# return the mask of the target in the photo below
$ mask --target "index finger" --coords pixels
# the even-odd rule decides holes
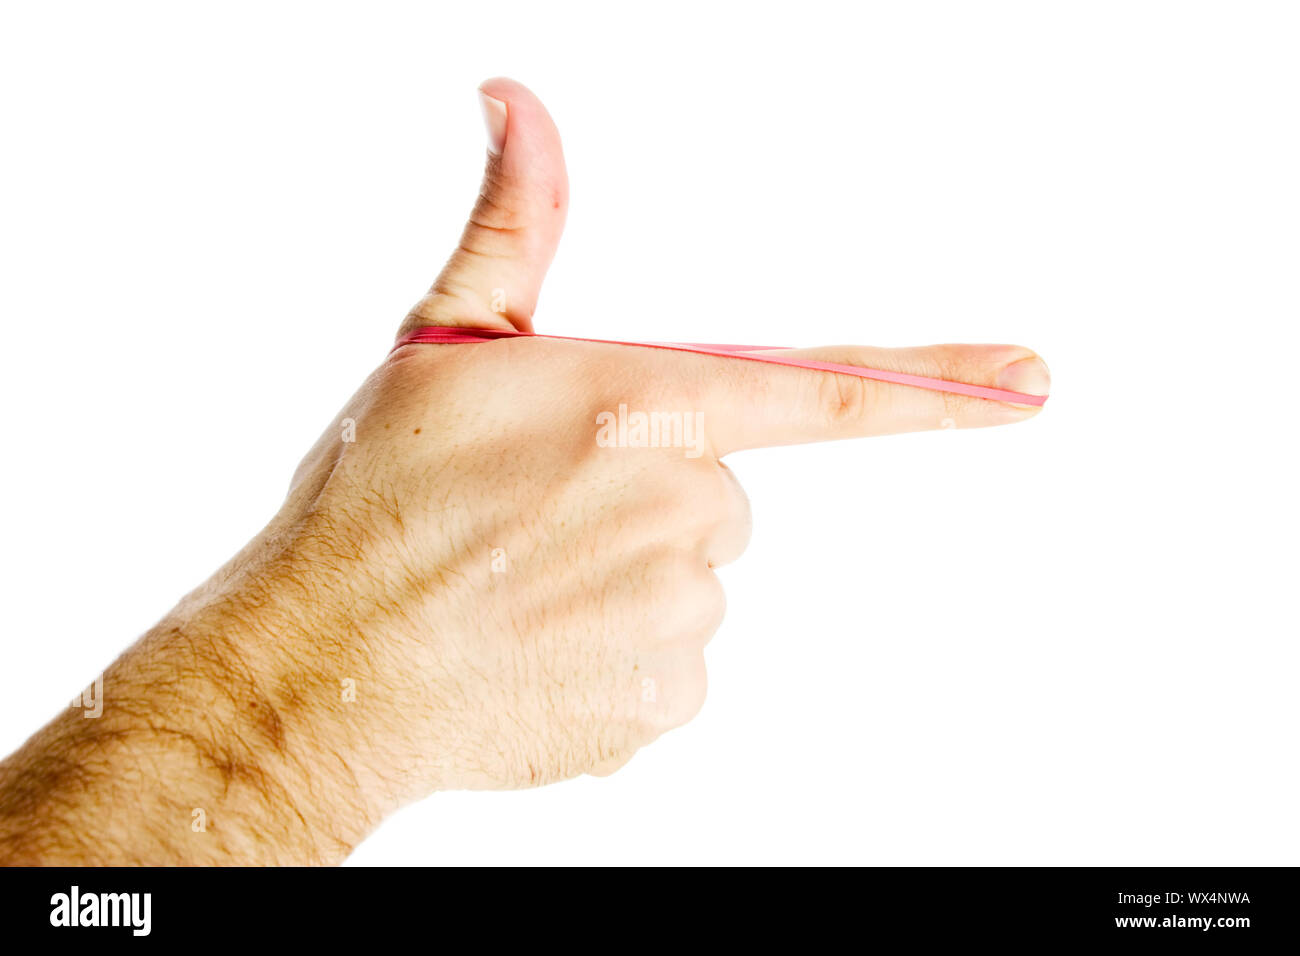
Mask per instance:
[[[978,427],[1018,422],[1038,414],[1050,386],[1050,376],[1042,359],[1026,347],[1005,345],[941,345],[915,348],[887,349],[850,346],[734,353],[736,358],[710,358],[707,421],[709,437],[718,456],[741,449],[934,429]],[[755,360],[746,356],[814,362],[819,368],[792,367]],[[882,374],[866,377],[851,371],[865,368]],[[946,382],[960,387],[942,391]]]

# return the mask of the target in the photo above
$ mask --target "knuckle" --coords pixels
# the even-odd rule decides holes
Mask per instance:
[[[747,547],[752,535],[753,525],[752,508],[747,495],[743,491],[739,491],[735,498],[727,523],[735,538],[737,555]]]
[[[981,382],[985,377],[985,366],[971,356],[969,348],[961,346],[935,346],[930,348],[927,359],[932,368],[924,374],[954,382]],[[983,399],[946,392],[933,392],[942,404],[943,414],[941,421],[960,424],[978,417],[978,413],[986,408],[987,404]]]
[[[971,372],[970,363],[962,348],[953,346],[940,345],[930,347],[922,353],[931,365],[931,369],[925,373],[940,378],[950,380],[961,380]]]
[[[665,604],[662,613],[665,624],[662,632],[669,642],[684,641],[695,646],[704,644],[721,625],[726,609],[725,592],[716,574],[711,571],[702,571],[692,563],[688,573],[679,577],[674,587],[665,590]]]
[[[826,426],[832,430],[853,426],[865,420],[871,410],[874,389],[870,380],[845,374],[826,373],[820,376],[817,386],[817,404]]]
[[[686,724],[701,711],[707,695],[707,675],[703,654],[697,650],[683,655],[673,662],[666,680],[656,682],[657,692],[659,696],[650,721],[653,732],[657,734]]]
[[[752,508],[750,500],[742,485],[728,466],[721,461],[717,465],[725,498],[725,514],[736,523],[747,525],[752,521]]]
[[[702,627],[706,639],[716,632],[724,619],[727,605],[725,591],[720,580],[716,574],[710,571],[702,575],[704,582],[701,587],[701,596],[700,600]]]

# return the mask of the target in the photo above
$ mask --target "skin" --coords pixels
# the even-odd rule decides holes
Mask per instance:
[[[341,861],[382,819],[400,806],[440,790],[526,787],[616,769],[659,735],[690,720],[705,699],[704,646],[721,622],[725,601],[714,569],[739,557],[750,535],[748,500],[721,457],[746,448],[935,428],[1004,424],[1031,418],[1038,409],[824,373],[676,352],[528,338],[458,346],[407,345],[390,355],[364,383],[302,461],[280,512],[254,540],[122,655],[104,675],[102,716],[66,710],[0,765],[0,859],[10,864],[329,863]],[[533,308],[564,223],[568,190],[558,133],[541,103],[519,84],[499,78],[484,84],[490,148],[484,185],[458,249],[398,332],[432,324],[531,330]],[[1017,346],[947,346],[892,350],[850,347],[801,350],[800,355],[1045,394],[1047,370],[1032,352]],[[596,443],[596,415],[622,405],[635,409],[701,412],[704,425],[702,455],[688,458],[681,448],[607,448]]]

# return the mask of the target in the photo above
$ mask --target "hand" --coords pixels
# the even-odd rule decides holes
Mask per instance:
[[[405,345],[387,358],[336,418],[300,466],[281,512],[260,536],[120,661],[104,680],[109,710],[115,678],[136,705],[133,726],[143,728],[163,712],[205,741],[201,754],[236,755],[276,812],[239,811],[243,831],[284,830],[282,858],[336,859],[395,807],[440,789],[522,787],[618,768],[641,747],[695,715],[705,696],[704,646],[723,618],[724,598],[714,570],[738,557],[749,539],[749,503],[721,457],[744,448],[933,428],[1002,424],[1030,418],[1038,409],[825,373],[701,355],[595,343],[519,338],[467,345]],[[560,236],[569,193],[558,133],[541,104],[519,84],[497,79],[483,85],[490,146],[484,186],[456,252],[400,330],[433,325],[530,330],[540,286]],[[1040,393],[1047,392],[1047,370],[1030,351],[1014,346],[940,346],[897,350],[842,347],[798,352],[808,357]],[[668,447],[610,447],[600,429],[621,412],[679,416]],[[166,661],[182,661],[198,689],[169,685],[166,706],[149,704]],[[206,798],[223,820],[216,782],[183,803]],[[232,841],[237,857],[259,853],[252,837]],[[25,769],[22,750],[8,765],[9,782]]]

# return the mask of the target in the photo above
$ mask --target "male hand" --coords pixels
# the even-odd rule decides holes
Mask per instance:
[[[16,859],[115,862],[293,862],[338,860],[387,813],[438,789],[523,787],[615,769],[659,735],[690,720],[705,699],[704,646],[721,622],[725,603],[715,570],[740,556],[750,534],[748,501],[722,457],[750,447],[1021,421],[1039,409],[824,372],[672,351],[540,338],[512,338],[477,344],[403,346],[382,362],[301,463],[283,508],[263,533],[118,661],[105,676],[105,715],[98,723],[65,714],[0,768],[0,830]],[[490,143],[484,185],[457,250],[401,327],[456,326],[531,331],[534,306],[564,223],[568,189],[559,135],[541,103],[519,84],[498,78],[482,85]],[[945,346],[893,350],[838,346],[792,354],[1044,395],[1049,381],[1041,360],[1020,346]],[[621,409],[680,416],[683,440],[675,447],[612,447],[597,434]],[[76,835],[95,801],[124,798],[150,811],[121,822],[95,847]],[[189,826],[195,807],[206,807],[203,832]]]

